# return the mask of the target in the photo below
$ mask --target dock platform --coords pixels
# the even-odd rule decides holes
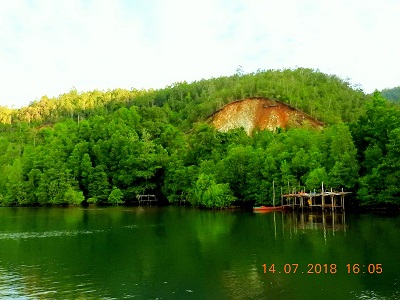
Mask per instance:
[[[154,195],[148,194],[146,195],[137,195],[136,197],[139,203],[139,206],[143,204],[152,205],[153,203],[156,204],[158,203],[158,200],[156,196]]]
[[[351,192],[347,192],[341,191],[342,192],[329,191],[331,192],[323,191],[325,192],[318,193],[312,192],[308,193],[304,192],[285,194],[281,195],[282,206],[285,208],[313,208],[315,207],[333,211],[339,209],[345,211],[345,196],[351,194]]]

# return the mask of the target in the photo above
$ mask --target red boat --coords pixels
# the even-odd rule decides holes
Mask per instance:
[[[264,212],[273,211],[282,210],[282,206],[266,206],[262,205],[262,206],[253,207],[253,211],[257,211]]]

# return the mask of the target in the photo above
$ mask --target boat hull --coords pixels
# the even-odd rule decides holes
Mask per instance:
[[[282,210],[282,206],[273,206],[269,207],[265,206],[260,206],[258,207],[253,207],[253,211],[258,212],[262,212],[275,211]]]

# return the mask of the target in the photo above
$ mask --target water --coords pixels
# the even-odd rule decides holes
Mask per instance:
[[[205,211],[191,208],[171,207],[162,208],[148,207],[140,208],[113,207],[109,208],[0,208],[0,298],[33,299],[261,299],[400,299],[400,217],[394,217],[364,214],[306,214],[280,213],[256,214],[240,211]]]

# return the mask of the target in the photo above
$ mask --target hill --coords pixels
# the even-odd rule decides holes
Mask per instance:
[[[121,107],[161,107],[167,114],[170,122],[182,129],[189,130],[194,123],[202,121],[208,116],[230,102],[250,97],[263,97],[277,100],[303,112],[327,124],[334,124],[355,121],[365,110],[365,104],[368,98],[361,90],[353,89],[349,83],[333,75],[327,75],[315,70],[301,68],[293,70],[270,70],[247,74],[205,79],[191,83],[182,82],[157,90],[128,90],[118,89],[106,91],[94,91],[79,93],[73,90],[56,98],[50,98],[43,96],[40,100],[32,102],[29,106],[16,110],[0,107],[0,123],[7,124],[25,123],[37,126],[41,124],[53,124],[67,119],[80,120],[96,115],[101,115],[115,111]]]
[[[261,71],[250,74],[239,74],[187,83],[177,83],[160,90],[129,90],[95,91],[79,93],[73,90],[56,98],[43,97],[26,107],[16,110],[5,108],[0,109],[0,205],[40,205],[135,204],[137,194],[154,194],[165,203],[173,203],[183,199],[195,205],[213,208],[227,207],[233,204],[249,206],[255,203],[270,203],[273,181],[276,188],[319,189],[322,180],[327,187],[344,188],[358,195],[360,203],[398,203],[396,166],[400,164],[396,146],[399,142],[398,127],[398,111],[376,95],[368,96],[340,78],[309,69]],[[286,117],[293,113],[295,120],[321,120],[325,126],[320,131],[290,126],[274,132],[255,130],[250,137],[240,128],[222,132],[207,124],[207,117],[217,111],[214,117],[228,108],[255,100],[255,107],[252,122],[260,127],[266,119],[257,113],[266,109],[270,116],[280,116],[275,125],[286,125]]]
[[[390,89],[385,89],[381,91],[382,96],[384,97],[390,101],[395,103],[400,104],[400,85],[399,87],[395,87]]]

